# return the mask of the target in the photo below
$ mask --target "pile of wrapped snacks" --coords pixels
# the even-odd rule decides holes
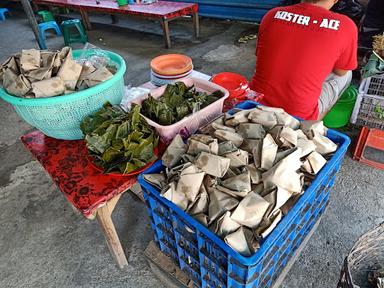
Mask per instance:
[[[165,173],[144,175],[144,179],[161,190],[161,195],[188,213],[219,236],[232,248],[245,256],[250,256],[259,248],[262,240],[267,237],[298,199],[330,157],[337,149],[337,145],[325,136],[326,130],[322,122],[306,121],[300,122],[279,108],[259,107],[252,110],[241,110],[232,115],[226,114],[200,130],[200,134],[192,135],[185,144],[179,135],[172,142],[161,159],[166,167]]]
[[[73,92],[86,89],[96,85],[111,78],[115,71],[107,66],[103,65],[94,66],[91,61],[82,61],[82,63],[75,61],[72,56],[72,51],[70,47],[65,47],[60,51],[52,51],[29,49],[31,50],[25,50],[8,58],[0,67],[0,83],[8,93],[14,96],[28,98],[36,98],[49,97],[73,93]]]

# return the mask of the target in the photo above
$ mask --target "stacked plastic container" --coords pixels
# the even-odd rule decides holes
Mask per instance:
[[[171,257],[180,268],[189,275],[198,287],[239,287],[243,288],[256,287],[265,288],[270,287],[279,276],[287,263],[292,257],[323,214],[329,202],[330,191],[344,156],[350,143],[350,139],[346,136],[330,129],[327,136],[339,145],[338,149],[294,206],[261,245],[260,249],[250,257],[244,257],[225,244],[223,240],[171,202],[160,196],[159,191],[144,180],[141,174],[139,178],[139,182],[143,189],[156,242],[162,252]],[[164,170],[160,160],[143,173],[158,173]],[[243,109],[255,108],[258,104],[250,101],[246,101],[236,107]]]

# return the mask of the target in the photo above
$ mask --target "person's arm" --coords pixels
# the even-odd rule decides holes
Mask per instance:
[[[339,76],[343,76],[347,74],[349,70],[344,70],[336,68],[334,68],[332,72],[336,75]]]

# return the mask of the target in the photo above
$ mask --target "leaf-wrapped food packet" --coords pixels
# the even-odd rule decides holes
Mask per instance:
[[[246,226],[250,228],[254,228],[258,226],[262,220],[265,213],[268,209],[270,205],[270,203],[264,199],[259,195],[251,191],[239,204],[232,214],[231,217],[232,219],[242,225]]]
[[[180,177],[181,172],[187,168],[188,167],[194,164],[188,162],[180,165],[176,166],[172,168],[166,168],[166,173],[168,182],[178,181],[178,180]]]
[[[253,123],[260,124],[267,130],[268,130],[274,127],[277,123],[277,119],[275,113],[271,113],[270,111],[264,111],[258,108],[255,108],[255,109],[251,111],[248,117],[251,122]]]
[[[64,94],[65,88],[64,83],[60,77],[52,77],[54,78],[47,79],[40,81],[32,83],[32,92],[35,96],[37,98],[42,98],[56,96]]]
[[[231,196],[238,200],[240,200],[246,196],[249,192],[247,192],[241,191],[241,192],[224,187],[224,186],[217,185],[214,187],[218,190]]]
[[[89,75],[96,71],[96,67],[93,66],[90,62],[86,61],[87,62],[83,63],[81,73],[77,82],[76,87],[79,90],[83,90],[87,88],[89,88],[85,81],[87,79],[90,77]]]
[[[207,227],[208,227],[208,216],[202,213],[200,214],[193,215],[194,218],[203,225]]]
[[[214,128],[216,130],[222,130],[231,132],[235,133],[236,131],[236,129],[231,127],[225,126],[225,125],[213,122],[212,124],[211,122],[212,128]]]
[[[260,168],[261,168],[262,159],[263,141],[259,141],[258,143],[254,143],[257,145],[252,149],[252,154],[254,162],[255,167],[259,169]]]
[[[200,188],[202,184],[205,173],[198,169],[195,165],[192,165],[187,168],[181,172],[180,178],[177,184],[177,185],[176,189],[178,193],[184,193],[189,201],[193,202],[195,201],[198,194],[199,194]]]
[[[305,138],[298,138],[297,143],[297,147],[301,148],[302,154],[301,152],[301,157],[304,157],[308,155],[314,151],[315,151],[317,147],[313,141]]]
[[[298,139],[302,139],[309,140],[307,136],[301,129],[296,129],[298,130],[295,130],[297,134]]]
[[[198,195],[195,200],[189,207],[187,211],[190,215],[205,214],[209,213],[208,212],[209,197],[204,185],[201,185],[199,194]]]
[[[261,177],[261,173],[256,167],[254,164],[249,164],[251,165],[247,165],[246,167],[250,174],[251,182],[252,184],[256,184],[260,183],[262,178]]]
[[[243,142],[244,138],[241,136],[239,134],[223,130],[217,130],[214,132],[214,136],[218,138],[219,140],[224,141],[231,141],[236,147],[240,147]]]
[[[239,174],[236,173],[237,169],[229,167],[229,169],[228,169],[226,174],[220,179],[224,180],[227,179],[231,177],[233,177]]]
[[[275,113],[277,119],[277,123],[287,127],[289,127],[295,130],[299,129],[300,125],[300,121],[295,118],[284,111],[285,112],[279,113]]]
[[[333,141],[326,137],[319,134],[316,134],[313,138],[312,140],[313,142],[316,146],[316,152],[320,153],[322,155],[326,155],[334,152],[337,150],[337,146]]]
[[[31,89],[31,84],[29,80],[23,75],[22,74],[18,75],[15,74],[12,69],[7,69],[4,71],[3,80],[3,85],[5,90],[10,94],[18,97],[22,97],[26,95]]]
[[[268,131],[268,135],[269,133],[278,146],[282,146],[284,139],[281,139],[281,133],[284,127],[285,126],[279,125],[275,125],[273,128]]]
[[[325,158],[320,154],[315,151],[309,155],[303,165],[304,170],[309,173],[312,174],[316,175],[325,165],[327,162]]]
[[[191,155],[187,154],[183,154],[181,157],[182,162],[187,163],[189,162],[192,163],[195,161],[195,157]]]
[[[252,246],[253,238],[254,238],[253,233],[251,230],[244,227],[240,227],[237,231],[231,234],[227,235],[224,239],[225,242],[233,249],[242,255],[246,257],[247,257],[251,256],[254,251],[252,251],[250,247]]]
[[[300,194],[294,194],[281,208],[281,212],[282,210],[283,215],[287,215],[292,208],[294,206],[301,196]]]
[[[35,82],[51,78],[52,74],[52,66],[50,67],[44,67],[33,70],[28,71],[24,74],[28,79],[31,82]]]
[[[234,221],[230,218],[232,212],[228,211],[226,213],[217,220],[217,229],[215,232],[219,237],[223,238],[239,229],[241,225]]]
[[[299,148],[295,151],[290,154],[285,158],[279,162],[271,169],[264,173],[262,176],[265,187],[266,188],[272,187],[276,185],[294,193],[301,193],[303,185],[303,175],[295,172],[301,168],[302,162],[300,161],[301,153],[301,149]]]
[[[200,128],[199,128],[198,132],[207,135],[213,135],[214,131],[216,130],[213,126],[214,122],[215,123],[220,125],[215,127],[223,126],[225,127],[227,126],[224,126],[224,115],[222,115],[214,120],[210,123]]]
[[[205,141],[200,141],[198,140],[200,139],[193,136],[188,139],[188,148],[187,153],[191,155],[196,156],[202,152],[205,152],[217,155],[218,154],[218,150],[219,148],[217,139],[215,139],[211,137]]]
[[[247,171],[243,173],[242,174],[231,177],[221,182],[221,185],[225,187],[226,188],[245,194],[243,197],[251,191],[251,184],[250,173],[251,172]]]
[[[33,49],[25,50],[23,49],[21,53],[20,62],[20,68],[22,72],[24,72],[40,68],[40,50]]]
[[[265,195],[263,198],[271,204],[266,214],[267,216],[271,214],[273,214],[278,210],[291,198],[293,194],[289,191],[278,186],[276,186],[276,188],[272,190],[269,194]]]
[[[274,165],[279,162],[286,157],[298,149],[296,148],[289,148],[291,149],[283,150],[278,150],[278,152],[275,159],[274,164]]]
[[[158,173],[160,174],[144,174],[143,176],[144,180],[145,180],[149,183],[153,185],[159,189],[162,190],[166,185],[166,179],[164,174]]]
[[[171,184],[170,182],[168,189],[167,189],[160,195],[170,201],[176,205],[181,209],[184,211],[187,209],[189,203],[187,198],[185,194],[180,192],[181,191],[177,191],[176,187],[176,183],[172,182]]]
[[[265,239],[276,227],[277,225],[281,220],[283,216],[283,213],[280,211],[282,210],[276,210],[275,212],[270,214],[267,218],[263,219],[263,220],[259,227],[256,229],[255,234],[258,236],[260,236]]]
[[[285,112],[284,109],[276,107],[264,106],[261,105],[257,107],[259,109],[266,112],[270,112],[272,115],[272,113],[277,114],[281,114]]]
[[[230,141],[226,141],[218,144],[218,155],[221,156],[222,156],[228,153],[237,151],[239,149]]]
[[[162,157],[163,165],[169,168],[175,167],[180,161],[183,154],[187,152],[187,147],[183,141],[183,140],[179,134],[177,134],[170,144],[165,152]]]
[[[248,152],[240,149],[236,150],[238,151],[228,153],[224,155],[222,155],[226,158],[230,159],[230,167],[233,167],[237,168],[242,167],[248,165],[248,162],[249,156]]]
[[[242,123],[247,123],[248,121],[248,116],[250,112],[250,110],[241,110],[232,115],[226,114],[225,121],[225,125],[227,126],[234,127]]]
[[[208,188],[210,201],[208,210],[209,222],[211,223],[215,220],[223,215],[226,211],[230,211],[236,207],[239,203],[239,201],[230,195],[220,191],[214,188],[210,188],[209,190]]]
[[[298,137],[296,131],[289,127],[283,127],[280,136],[283,140],[283,147],[286,147],[291,148],[297,146]]]
[[[5,70],[10,69],[17,77],[20,73],[20,70],[16,60],[16,57],[14,56],[10,56],[0,67],[0,85],[3,81],[3,77],[4,77]]]
[[[236,132],[239,134],[245,139],[254,139],[258,140],[259,139],[263,139],[266,135],[266,133],[262,125],[261,124],[251,123],[242,123],[237,127]]]
[[[44,51],[40,51],[40,67],[48,67],[52,68],[53,65],[55,61],[55,59],[58,54],[58,52],[49,51],[43,50]]]
[[[100,67],[93,72],[84,76],[83,80],[89,88],[97,85],[98,84],[106,81],[113,77],[113,74],[105,67]]]
[[[263,140],[248,139],[244,139],[244,140],[241,146],[240,145],[240,149],[247,151],[249,153],[253,153],[254,149],[257,148],[257,149],[261,147]]]
[[[305,121],[302,121],[300,125],[300,127],[301,129],[308,138],[311,139],[317,134],[324,136],[327,134],[327,128],[324,126],[323,121],[320,121],[309,120]]]
[[[264,138],[263,143],[261,155],[261,164],[260,168],[265,170],[269,170],[272,167],[275,160],[278,148],[278,146],[275,142],[270,134],[266,134],[268,135]]]
[[[226,173],[230,165],[230,159],[215,155],[204,152],[202,152],[197,158],[195,162],[195,165],[206,173],[212,176],[219,177],[223,177]]]

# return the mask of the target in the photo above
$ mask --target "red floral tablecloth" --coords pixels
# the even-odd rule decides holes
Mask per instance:
[[[59,140],[46,136],[39,131],[35,131],[21,137],[21,140],[26,147],[40,163],[69,201],[86,217],[90,217],[97,209],[115,196],[131,188],[136,183],[136,177],[122,177],[105,175],[95,169],[89,161],[88,154],[84,141],[80,140],[73,141]]]

